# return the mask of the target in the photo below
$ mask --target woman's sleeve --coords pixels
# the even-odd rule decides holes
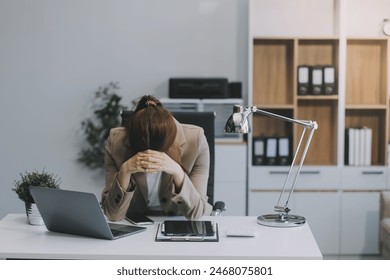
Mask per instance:
[[[117,174],[119,171],[120,166],[118,167],[115,162],[114,157],[112,150],[113,146],[115,143],[115,134],[111,131],[105,147],[104,167],[105,169],[105,188],[103,189],[101,201],[103,210],[105,214],[109,220],[116,221],[120,220],[124,218],[131,201],[133,194],[133,188],[130,186],[127,188],[132,191],[126,192],[121,188],[117,179]]]
[[[203,129],[200,129],[196,140],[197,146],[192,143],[186,149],[192,149],[196,148],[195,157],[193,166],[188,175],[185,175],[184,181],[180,193],[175,196],[173,200],[185,215],[187,219],[198,219],[204,215],[209,215],[212,210],[212,206],[208,203],[207,190],[209,173],[210,163],[210,155],[208,143],[203,131]]]

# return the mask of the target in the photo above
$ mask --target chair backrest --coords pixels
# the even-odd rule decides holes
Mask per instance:
[[[171,112],[177,121],[184,124],[191,124],[199,126],[203,128],[209,146],[210,154],[210,162],[208,183],[207,190],[208,201],[212,206],[214,202],[214,181],[215,159],[215,131],[214,133],[215,114],[212,112],[181,112],[173,111]],[[129,110],[125,110],[121,112],[122,126],[126,123],[126,121],[133,112]]]

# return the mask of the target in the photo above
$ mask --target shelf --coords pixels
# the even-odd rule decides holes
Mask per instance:
[[[387,93],[388,65],[388,39],[369,39],[365,40],[361,39],[347,39],[347,48],[346,95],[346,105],[354,105],[358,104],[371,105],[378,105],[378,104],[386,106],[388,97]]]
[[[294,63],[294,40],[290,39],[255,39],[253,42],[253,104],[271,105],[281,105],[294,104],[293,88],[295,76],[293,73],[295,72]]]
[[[290,110],[294,109],[295,106],[290,104],[284,105],[285,104],[268,105],[260,104],[262,105],[257,104],[253,104],[259,109],[266,110]]]
[[[297,64],[300,65],[304,64],[311,65],[330,65],[337,66],[339,58],[338,52],[339,40],[337,39],[298,39],[298,59]]]
[[[262,115],[256,113],[253,117],[252,133],[252,137],[267,136],[286,137],[290,137],[293,133],[292,123],[286,122],[281,120]],[[285,110],[285,109],[272,109],[266,110],[275,114],[282,115],[291,118],[293,117],[293,110],[289,109]]]
[[[298,104],[296,118],[299,119],[313,120],[317,122],[318,128],[313,137],[310,148],[307,154],[305,162],[306,165],[337,165],[337,134],[338,108],[336,100],[322,100],[319,102],[316,100],[300,100]],[[297,128],[295,139],[296,139],[300,136],[301,130]]]
[[[387,105],[369,105],[359,104],[355,104],[353,105],[346,105],[345,108],[347,110],[385,110],[387,109]]]
[[[316,96],[312,95],[308,95],[302,96],[303,95],[297,97],[298,102],[300,100],[338,100],[339,98],[339,96],[337,95],[320,95]]]
[[[345,117],[345,127],[348,128],[368,127],[372,129],[372,156],[371,165],[385,165],[386,161],[387,139],[386,140],[387,116],[387,110],[347,110]]]

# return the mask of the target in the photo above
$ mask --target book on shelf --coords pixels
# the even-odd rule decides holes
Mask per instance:
[[[368,127],[360,127],[358,128],[346,128],[345,135],[345,165],[354,166],[370,166],[372,159],[372,129]]]

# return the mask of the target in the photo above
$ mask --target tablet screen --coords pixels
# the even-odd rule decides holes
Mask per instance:
[[[164,235],[171,236],[214,236],[214,228],[211,221],[181,221],[169,220],[164,222]]]

